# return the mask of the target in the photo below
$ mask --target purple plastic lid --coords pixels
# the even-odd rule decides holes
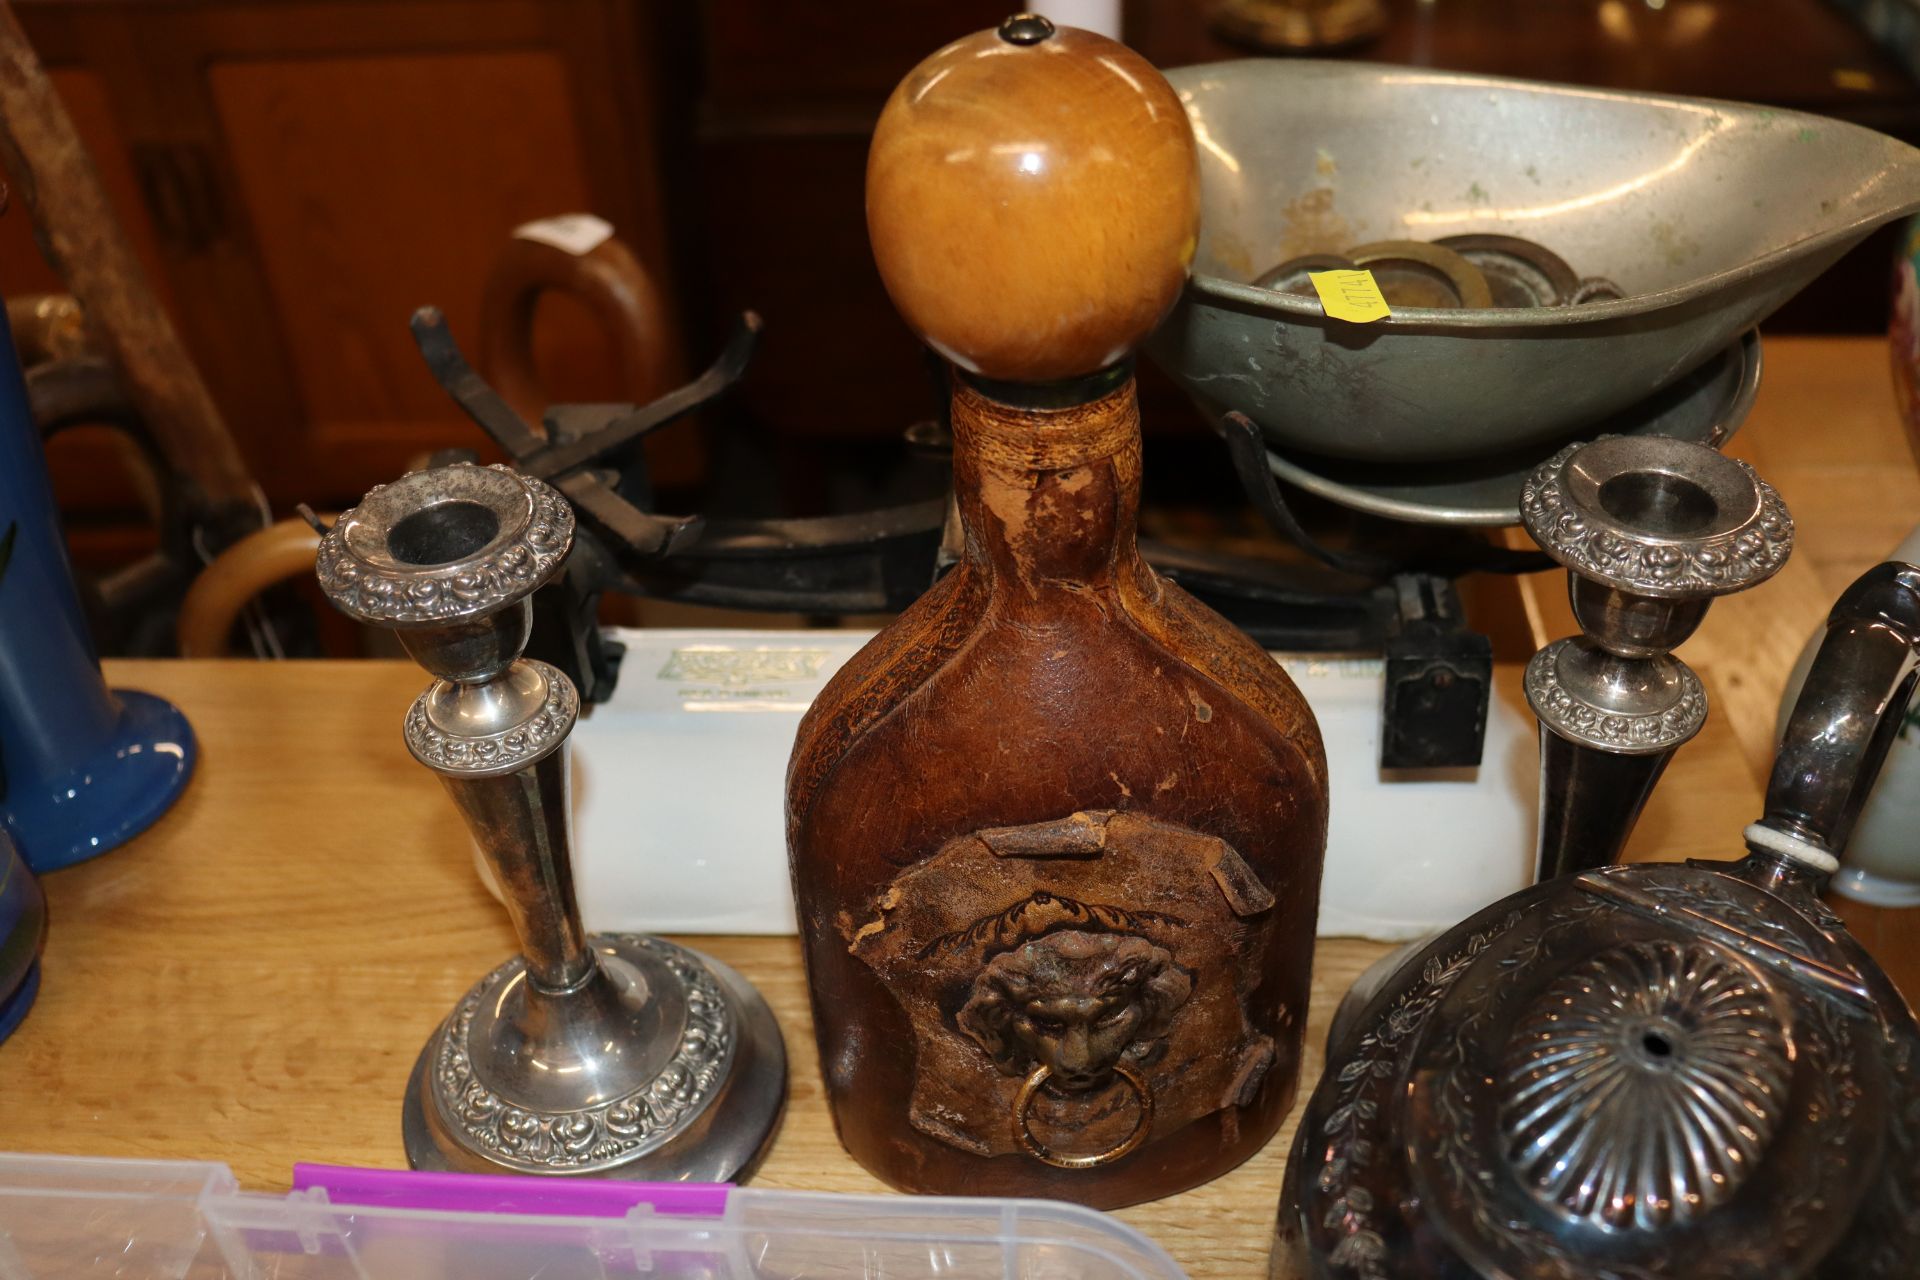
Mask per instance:
[[[442,1211],[620,1218],[644,1203],[660,1214],[714,1216],[724,1214],[731,1183],[648,1183],[590,1179],[373,1169],[298,1162],[294,1167],[294,1190],[322,1188],[331,1203]]]

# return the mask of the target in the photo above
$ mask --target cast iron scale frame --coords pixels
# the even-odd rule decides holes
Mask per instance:
[[[558,488],[580,516],[581,536],[566,573],[535,597],[535,627],[529,653],[563,669],[590,703],[607,699],[617,679],[620,646],[603,638],[596,621],[600,597],[609,590],[680,602],[738,609],[830,614],[896,612],[915,600],[953,561],[947,499],[934,499],[852,514],[801,518],[710,518],[653,511],[641,443],[646,436],[719,400],[743,378],[763,325],[755,312],[742,313],[718,359],[695,380],[646,404],[559,404],[543,414],[544,435],[532,428],[467,362],[435,306],[417,310],[410,326],[429,370],[451,398],[504,451],[514,469]],[[1386,660],[1380,762],[1383,768],[1464,766],[1480,761],[1491,683],[1491,642],[1466,626],[1452,577],[1473,570],[1530,571],[1552,567],[1546,557],[1483,546],[1465,555],[1450,550],[1418,563],[1319,546],[1296,518],[1267,467],[1265,442],[1251,420],[1231,412],[1219,424],[1239,478],[1266,524],[1328,567],[1368,583],[1350,592],[1309,585],[1286,566],[1141,539],[1141,551],[1158,571],[1226,616],[1266,648],[1300,652],[1381,652]],[[920,447],[945,447],[944,423],[909,429]]]

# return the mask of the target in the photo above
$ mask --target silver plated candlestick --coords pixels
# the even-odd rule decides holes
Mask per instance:
[[[321,584],[335,606],[360,621],[394,630],[410,655],[437,678],[405,716],[405,740],[414,757],[440,777],[501,887],[522,951],[473,986],[428,1040],[406,1090],[403,1137],[415,1168],[706,1181],[734,1180],[751,1165],[775,1129],[785,1094],[785,1050],[772,1014],[756,991],[724,964],[658,938],[584,934],[571,871],[568,738],[579,711],[576,689],[560,670],[521,656],[532,626],[531,594],[560,570],[571,546],[575,519],[567,502],[548,485],[502,468],[460,464],[411,474],[371,491],[324,536],[316,563]]]
[[[1792,545],[1793,523],[1778,495],[1745,463],[1698,444],[1663,438],[1610,437],[1562,449],[1533,473],[1522,488],[1521,515],[1528,533],[1567,570],[1571,604],[1584,634],[1550,643],[1528,662],[1525,693],[1540,722],[1542,759],[1538,880],[1616,862],[1649,794],[1676,750],[1698,732],[1706,718],[1706,697],[1698,676],[1670,652],[1695,632],[1713,598],[1760,584],[1784,565]]]

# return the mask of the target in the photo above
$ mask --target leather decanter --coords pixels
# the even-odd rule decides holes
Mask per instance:
[[[1289,1110],[1298,1074],[1328,812],[1324,752],[1313,716],[1281,668],[1247,637],[1148,568],[1135,547],[1142,450],[1130,354],[1177,298],[1195,245],[1198,218],[1193,135],[1177,97],[1150,64],[1114,41],[1023,15],[936,52],[897,88],[877,128],[868,167],[868,223],[880,272],[907,323],[953,366],[954,485],[965,548],[951,571],[835,676],[801,724],[788,776],[789,844],[826,1088],[841,1141],[872,1172],[905,1191],[1055,1197],[1109,1208],[1171,1194],[1219,1175],[1261,1149]]]

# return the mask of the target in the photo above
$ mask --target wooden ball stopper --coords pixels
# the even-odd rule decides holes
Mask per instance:
[[[916,67],[892,93],[875,130],[867,170],[867,221],[878,269],[897,308],[918,336],[956,365],[988,379],[1048,383],[1093,373],[1124,359],[1158,324],[1179,294],[1195,249],[1200,214],[1195,144],[1185,111],[1171,86],[1147,61],[1121,44],[1087,31],[1055,27],[1036,15],[1021,15],[941,49]]]

